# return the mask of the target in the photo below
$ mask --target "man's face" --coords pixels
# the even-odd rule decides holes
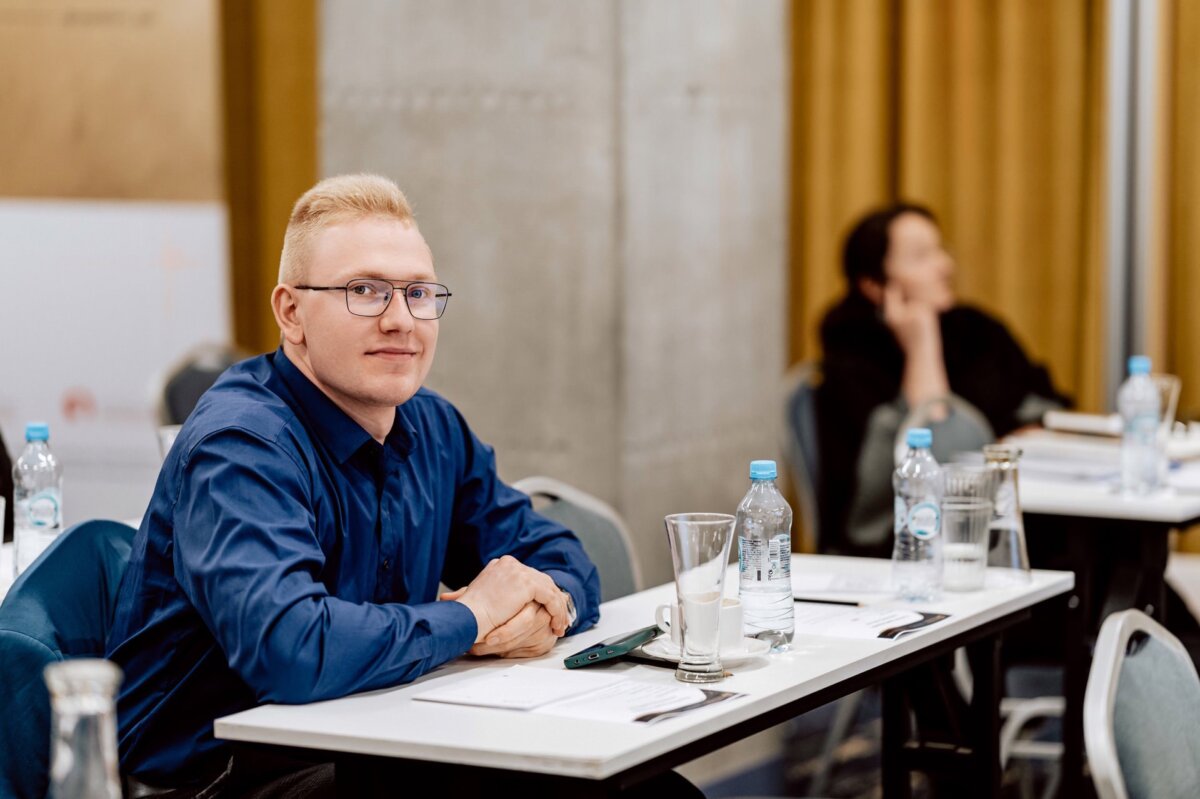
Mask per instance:
[[[383,314],[376,317],[355,316],[348,311],[345,291],[296,291],[297,315],[309,367],[316,384],[352,415],[370,416],[406,402],[421,387],[433,362],[440,321],[414,319],[407,307],[403,291],[397,289]],[[321,230],[311,240],[304,286],[342,286],[355,278],[379,278],[400,286],[411,281],[436,281],[431,252],[415,224],[377,216],[338,224]]]

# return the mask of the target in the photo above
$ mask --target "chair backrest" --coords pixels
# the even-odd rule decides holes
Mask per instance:
[[[50,705],[42,671],[47,664],[74,657],[105,657],[105,643],[121,578],[128,563],[135,529],[113,521],[89,521],[68,529],[15,581],[0,607],[0,750],[0,796],[43,799],[48,785],[50,729]]]
[[[964,399],[952,393],[944,396],[931,399],[910,410],[899,426],[894,443],[894,461],[899,465],[907,452],[907,430],[914,427],[929,427],[934,431],[932,453],[939,463],[952,462],[965,453],[978,453],[984,445],[995,443],[995,434],[990,424],[980,411]]]
[[[1200,787],[1200,678],[1185,648],[1171,633],[1140,611],[1128,610],[1109,615],[1100,629],[1085,695],[1084,710],[1085,746],[1099,799],[1195,796]]]
[[[804,528],[808,530],[814,545],[819,543],[819,524],[818,491],[819,457],[817,430],[816,392],[820,377],[819,366],[814,362],[803,362],[794,366],[785,374],[783,382],[783,404],[785,414],[782,449],[789,468],[789,474],[799,502],[799,510]]]
[[[606,601],[636,592],[642,588],[641,572],[633,548],[632,539],[624,522],[615,510],[600,499],[560,481],[545,476],[531,476],[513,483],[514,487],[534,499],[537,512],[563,525],[576,534],[589,557],[596,566],[600,576],[602,601]]]
[[[164,378],[160,395],[159,418],[160,425],[182,425],[201,397],[216,381],[226,369],[246,357],[245,353],[231,346],[216,344],[203,344],[190,351],[182,360],[169,370]]]

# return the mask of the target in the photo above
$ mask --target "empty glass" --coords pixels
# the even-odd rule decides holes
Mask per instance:
[[[1021,508],[1018,493],[1018,463],[1023,451],[1013,446],[996,444],[983,447],[986,467],[994,474],[993,514],[989,526],[988,566],[993,568],[989,573],[989,580],[1001,584],[1026,584],[1031,580],[1031,575]]]
[[[706,683],[722,680],[724,673],[719,657],[720,613],[735,521],[732,515],[709,513],[670,514],[664,519],[671,551],[680,613],[681,656],[675,675],[678,680],[691,683]]]

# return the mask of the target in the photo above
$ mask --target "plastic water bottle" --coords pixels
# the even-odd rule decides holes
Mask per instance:
[[[1150,374],[1151,362],[1147,356],[1135,355],[1128,360],[1129,376],[1118,391],[1118,407],[1123,420],[1123,433],[1121,449],[1122,492],[1133,495],[1147,495],[1158,488],[1162,455],[1159,442],[1159,433],[1161,418],[1161,396]]]
[[[739,570],[739,597],[742,603],[745,635],[770,641],[775,651],[787,650],[794,635],[794,609],[790,570],[792,510],[776,486],[777,468],[774,460],[755,460],[750,463],[751,486],[737,508],[736,518]]]
[[[931,453],[932,433],[928,428],[914,428],[907,431],[908,452],[893,476],[894,495],[894,517],[893,583],[899,597],[911,601],[924,601],[936,598],[940,591],[942,580],[942,537],[941,533],[943,485],[941,469]]]
[[[44,423],[29,423],[26,427],[26,446],[13,467],[14,489],[14,577],[24,571],[62,532],[62,469],[48,447],[49,427]]]

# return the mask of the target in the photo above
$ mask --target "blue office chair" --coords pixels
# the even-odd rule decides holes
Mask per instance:
[[[128,563],[135,529],[114,521],[89,521],[71,527],[57,540],[15,581],[0,608],[0,729],[0,796],[21,799],[43,799],[48,787],[50,729],[50,704],[42,670],[50,663],[77,657],[105,657],[105,643],[121,578]]]
[[[817,431],[816,391],[820,378],[820,367],[814,362],[802,362],[792,367],[786,374],[783,381],[784,425],[783,450],[789,469],[789,476],[798,500],[800,517],[815,549],[819,551],[819,511],[817,506],[819,463]]]
[[[533,476],[518,481],[512,486],[531,497],[538,513],[559,523],[576,534],[588,556],[596,566],[599,573],[603,602],[634,593],[642,588],[640,569],[634,553],[632,539],[624,522],[615,510],[597,498],[567,484],[549,477]]]

